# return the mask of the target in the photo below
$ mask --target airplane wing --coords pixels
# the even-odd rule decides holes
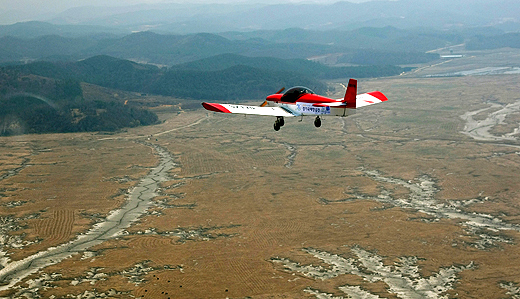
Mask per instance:
[[[237,105],[229,104],[207,103],[205,102],[201,105],[206,109],[212,111],[224,113],[233,113],[254,115],[271,116],[275,116],[292,117],[297,115],[291,113],[287,110],[280,107],[263,107],[255,106]]]

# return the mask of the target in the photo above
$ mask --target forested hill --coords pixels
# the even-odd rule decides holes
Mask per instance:
[[[9,67],[25,74],[33,74],[63,80],[72,79],[78,81],[90,83],[105,87],[130,91],[199,100],[242,100],[263,98],[267,94],[277,90],[282,86],[307,85],[320,91],[325,91],[325,85],[315,79],[311,79],[298,73],[289,71],[275,71],[237,65],[227,69],[214,71],[190,70],[170,70],[153,66],[140,64],[107,56],[97,56],[78,62],[37,62],[19,66]]]
[[[302,59],[253,58],[231,54],[217,56],[167,69],[102,55],[75,62],[56,62],[42,61],[19,65],[0,67],[0,134],[6,135],[24,132],[66,132],[103,130],[112,131],[124,127],[151,124],[157,121],[157,116],[152,113],[114,101],[87,101],[83,99],[80,81],[108,88],[141,93],[162,95],[189,100],[239,101],[250,100],[259,100],[283,87],[306,86],[319,93],[326,93],[327,86],[319,79],[359,78],[397,75],[403,71],[402,67],[390,66],[330,67]]]
[[[237,100],[260,99],[284,86],[303,85],[313,89],[317,92],[326,92],[326,86],[317,79],[349,78],[353,77],[360,78],[396,75],[402,72],[403,68],[392,66],[369,66],[338,68],[326,66],[302,59],[287,60],[271,58],[253,58],[234,55],[220,55],[190,64],[176,66],[169,69],[140,64],[107,56],[98,56],[77,62],[37,62],[24,65],[10,67],[27,74],[32,74],[64,80],[69,79],[95,84],[106,87],[131,91],[198,100],[225,100],[230,101]]]
[[[78,81],[90,83],[106,87],[117,89],[132,91],[148,92],[147,86],[162,76],[163,71],[157,67],[150,65],[145,65],[132,62],[107,56],[97,56],[76,62],[57,62],[41,61],[18,66],[10,66],[9,68],[17,70],[25,74],[31,74],[64,80],[71,79]]]
[[[115,101],[88,101],[83,98],[83,91],[79,82],[71,79],[65,80],[57,80],[23,73],[16,69],[0,68],[0,136],[7,135],[16,135],[30,133],[56,133],[94,131],[114,131],[126,127],[155,124],[158,120],[157,115],[151,112]]]
[[[487,36],[479,35],[481,36],[476,36],[468,41],[466,47],[470,50],[475,50],[496,49],[508,47],[513,48],[520,48],[520,33],[507,33],[501,35],[491,36]]]
[[[305,75],[309,77],[320,79],[355,78],[362,78],[379,77],[396,75],[402,72],[403,68],[384,64],[344,67],[330,67],[319,63],[304,59],[282,59],[270,57],[249,57],[233,54],[223,54],[208,58],[173,66],[171,70],[188,70],[211,71],[216,71],[240,65],[276,71],[290,71]]]

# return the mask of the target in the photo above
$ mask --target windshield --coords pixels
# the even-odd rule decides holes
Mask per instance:
[[[308,88],[299,86],[291,88],[285,92],[281,99],[282,99],[283,102],[294,102],[298,100],[302,95],[307,94],[314,94],[314,92]]]

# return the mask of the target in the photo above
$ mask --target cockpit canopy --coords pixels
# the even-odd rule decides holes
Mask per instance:
[[[288,89],[281,98],[282,103],[283,102],[296,102],[302,95],[307,94],[314,94],[314,92],[308,88],[300,86],[298,86]]]

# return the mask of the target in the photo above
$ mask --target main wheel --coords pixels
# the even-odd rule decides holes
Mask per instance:
[[[315,127],[321,127],[321,118],[320,120],[319,116],[317,116],[314,122]]]
[[[284,117],[277,117],[277,121],[280,127],[283,127],[285,124]]]
[[[280,130],[280,126],[277,120],[274,124],[274,129],[275,131],[279,131]]]

